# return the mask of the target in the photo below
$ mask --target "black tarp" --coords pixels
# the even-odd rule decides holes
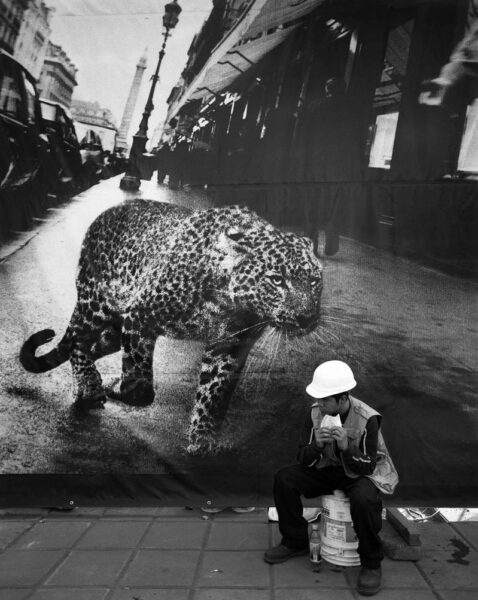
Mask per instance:
[[[467,107],[473,102],[474,79],[463,81],[450,108],[430,108],[417,103],[422,80],[436,76],[465,30],[464,3],[434,2],[374,4],[372,9],[339,2],[336,14],[330,1],[325,16],[318,11],[231,88],[238,98],[231,118],[231,105],[218,102],[204,115],[214,123],[200,150],[193,143],[181,156],[181,177],[169,177],[173,188],[186,183],[185,189],[173,190],[155,181],[143,182],[140,195],[200,209],[233,204],[246,205],[278,227],[315,238],[325,270],[321,325],[314,334],[291,340],[270,329],[252,349],[219,434],[217,451],[198,456],[187,453],[187,431],[201,364],[202,341],[159,339],[154,360],[156,400],[143,409],[108,401],[104,410],[79,415],[72,407],[75,392],[68,363],[43,375],[26,373],[17,360],[21,346],[30,334],[51,326],[60,338],[75,304],[75,274],[82,236],[98,213],[126,197],[118,189],[119,179],[103,182],[63,206],[63,210],[46,212],[48,206],[28,199],[28,220],[24,208],[2,197],[2,219],[12,219],[9,230],[26,229],[34,217],[47,219],[39,228],[2,246],[0,301],[2,319],[0,397],[2,448],[0,454],[0,506],[134,505],[271,505],[273,472],[294,460],[299,431],[311,401],[304,392],[316,365],[325,360],[340,359],[351,364],[359,384],[355,394],[384,415],[383,432],[401,479],[391,504],[430,506],[476,506],[478,497],[476,375],[478,221],[476,174],[457,170]],[[387,168],[370,168],[370,132],[381,109],[378,87],[398,98],[398,120],[391,163]],[[87,22],[94,37],[94,23],[132,18],[138,37],[143,21],[129,2],[126,15],[118,17],[108,1],[101,11],[84,2],[88,16],[67,14],[74,6],[58,1],[64,30],[80,36]],[[339,70],[350,73],[345,101],[323,117],[318,115],[325,80]],[[392,50],[407,44],[407,60],[394,63],[401,85],[391,90],[383,78],[390,31],[398,31]],[[116,384],[121,372],[121,357],[118,353],[101,361],[100,369],[106,384]],[[321,40],[328,19],[342,19],[350,29],[344,38]],[[331,225],[341,236],[338,254],[324,256],[324,230]],[[352,31],[357,33],[358,44],[352,70],[348,62]],[[329,155],[320,144],[318,131],[329,125],[323,136],[333,147]],[[204,8],[195,15],[197,30],[208,11]],[[336,109],[343,113],[339,128],[332,126]],[[101,57],[102,69],[109,61],[109,46]],[[91,67],[79,56],[73,57],[85,70]],[[148,18],[161,18],[150,4]],[[181,38],[181,23],[173,36]],[[258,75],[262,85],[252,84]]]

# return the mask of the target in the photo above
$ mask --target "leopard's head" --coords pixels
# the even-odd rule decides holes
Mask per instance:
[[[228,269],[228,293],[237,308],[251,313],[259,320],[274,327],[295,335],[299,335],[310,332],[318,325],[320,314],[320,303],[323,284],[321,263],[314,254],[311,240],[288,232],[284,232],[274,227],[247,209],[236,207],[227,207],[230,212],[227,225],[222,231],[219,237],[219,245],[224,251],[223,263]]]

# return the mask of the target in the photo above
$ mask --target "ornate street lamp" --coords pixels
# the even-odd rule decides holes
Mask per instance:
[[[147,139],[148,122],[152,111],[154,107],[153,100],[156,85],[159,79],[159,71],[165,52],[166,42],[170,35],[170,30],[174,28],[178,22],[179,15],[182,10],[176,0],[173,0],[165,5],[165,12],[163,16],[163,43],[159,53],[159,57],[155,72],[152,78],[151,88],[149,94],[138,131],[133,137],[133,141],[130,153],[126,172],[120,183],[120,188],[124,190],[134,191],[139,189],[140,185],[140,172],[139,165],[146,146]]]

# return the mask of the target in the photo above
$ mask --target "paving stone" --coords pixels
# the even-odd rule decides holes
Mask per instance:
[[[213,588],[214,587],[264,587],[269,585],[269,570],[268,566],[262,559],[262,552],[251,551],[247,552],[213,551],[208,551],[203,553],[203,559],[197,585],[201,587]]]
[[[121,521],[103,521],[105,520],[94,523],[75,547],[79,549],[92,548],[103,549],[110,548],[114,549],[129,548],[134,548],[144,534],[150,523],[136,520],[132,521],[123,520]]]
[[[49,508],[5,508],[0,510],[0,519],[9,518],[16,518],[20,517],[25,518],[39,518],[47,516],[49,512]]]
[[[472,590],[478,590],[478,554],[455,530],[445,523],[428,523],[421,526],[422,547],[422,556],[418,565],[432,583],[433,587],[437,590]]]
[[[78,506],[80,507],[76,507],[76,516],[80,516],[80,517],[84,515],[89,516],[102,516],[105,512],[106,509],[103,507],[84,507]]]
[[[64,555],[64,551],[59,551],[45,550],[40,552],[36,552],[20,550],[9,550],[0,556],[0,587],[19,586],[32,586],[36,584],[51,571],[51,570],[61,559]]]
[[[402,589],[396,589],[382,588],[380,592],[373,596],[374,600],[436,600],[436,595],[430,590]],[[358,595],[357,598],[363,598],[363,596]]]
[[[21,534],[27,530],[33,525],[33,521],[5,521],[1,520],[0,523],[0,549],[4,549],[10,544]]]
[[[199,549],[202,547],[206,532],[211,525],[206,521],[189,522],[161,521],[153,523],[141,543],[141,547],[147,548],[170,549]]]
[[[221,521],[229,520],[237,522],[261,522],[266,523],[268,522],[267,513],[267,509],[261,508],[257,508],[253,511],[248,513],[237,513],[233,511],[230,507],[226,507],[222,512],[214,514],[214,519]]]
[[[284,563],[273,565],[275,588],[327,588],[331,589],[340,588],[347,588],[348,584],[343,571],[339,572],[332,571],[324,564],[319,572],[313,572],[307,556],[299,556],[291,559]]]
[[[267,589],[229,589],[203,589],[195,591],[194,600],[269,600],[270,596],[270,591]]]
[[[117,590],[109,600],[130,600],[134,599],[143,600],[188,600],[189,593],[189,589],[156,589],[134,588],[130,588],[129,587],[121,590]],[[223,597],[221,600],[225,600]]]
[[[471,544],[474,546],[475,550],[478,549],[478,521],[474,522],[469,521],[467,522],[457,522],[453,524],[454,528]]]
[[[131,555],[131,551],[125,550],[92,550],[88,551],[82,550],[75,550],[68,554],[66,559],[47,580],[47,585],[66,586],[76,587],[86,584],[93,586],[108,586],[113,584],[116,580],[121,570],[124,566]]]
[[[478,588],[473,590],[440,590],[440,597],[444,600],[476,600],[478,597]]]
[[[275,600],[319,600],[318,591],[316,588],[312,589],[298,589],[288,588],[286,589],[276,590],[275,595]],[[325,589],[321,587],[320,590],[320,597],[326,600],[353,600],[354,596],[350,590],[338,589]]]
[[[54,589],[46,589],[42,588],[34,593],[29,600],[104,600],[109,591],[107,588],[101,589],[76,589],[72,588]]]
[[[125,586],[162,587],[173,586],[182,587],[191,586],[200,552],[199,551],[189,550],[140,550],[136,555],[123,578],[121,584]]]
[[[60,548],[68,548],[72,547],[78,538],[88,529],[89,522],[60,522],[50,521],[35,524],[30,530],[18,539],[15,545],[18,549],[32,550]]]
[[[0,600],[25,600],[31,592],[31,588],[19,589],[11,589],[0,589]]]
[[[256,523],[220,522],[213,522],[211,532],[207,544],[207,549],[215,549],[244,550],[255,549],[264,550],[268,548],[269,544],[269,525]]]

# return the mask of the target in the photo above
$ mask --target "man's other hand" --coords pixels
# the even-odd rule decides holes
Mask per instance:
[[[348,443],[347,432],[343,427],[334,427],[331,431],[332,439],[336,441],[338,447],[341,451],[345,451],[348,447]]]

